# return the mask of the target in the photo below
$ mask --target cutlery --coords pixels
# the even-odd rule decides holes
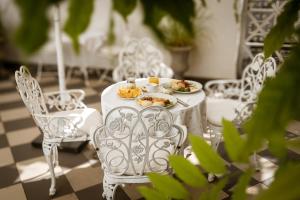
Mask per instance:
[[[189,107],[190,105],[181,100],[182,99],[176,98],[178,103],[186,107]]]

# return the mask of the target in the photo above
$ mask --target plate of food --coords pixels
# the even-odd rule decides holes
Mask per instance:
[[[120,98],[125,99],[131,100],[136,98],[142,94],[142,88],[133,86],[127,87],[129,86],[122,86],[118,89],[117,94],[118,94]]]
[[[169,108],[173,106],[177,103],[177,99],[174,97],[170,95],[161,93],[149,93],[142,95],[137,98],[136,100],[138,104],[144,107],[155,106],[161,106],[167,108]]]
[[[199,83],[195,81],[187,80],[180,80],[172,79],[170,83],[167,83],[163,85],[165,88],[170,89],[174,92],[179,93],[187,93],[185,94],[194,93],[200,91],[202,88],[202,84]]]

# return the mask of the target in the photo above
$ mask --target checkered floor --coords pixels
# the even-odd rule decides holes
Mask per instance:
[[[0,199],[37,200],[49,199],[48,195],[48,191],[50,183],[49,176],[48,167],[42,154],[42,150],[31,146],[31,141],[35,139],[40,133],[30,116],[19,96],[15,88],[14,78],[10,80],[0,82]],[[93,157],[94,153],[93,149],[89,145],[79,154],[75,154],[59,152],[59,161],[60,167],[56,167],[57,181],[57,193],[54,198],[57,200],[85,200],[102,199],[102,179],[103,173],[100,167],[99,161]],[[251,181],[251,186],[247,190],[249,194],[257,192],[257,190],[268,186],[272,181],[273,174],[277,167],[277,162],[267,150],[262,149],[258,154],[260,164],[263,168],[261,172],[254,175]],[[103,83],[91,82],[91,87],[85,87],[82,80],[75,79],[67,83],[67,88],[82,88],[86,93],[85,103],[90,107],[100,109],[100,92],[111,83]],[[117,199],[140,199],[141,197],[135,188],[137,186],[133,184],[118,189],[117,194]],[[40,81],[43,91],[53,91],[58,89],[56,78],[44,78]],[[230,162],[225,152],[222,143],[219,150],[230,168],[238,177],[244,167]],[[296,122],[289,127],[287,137],[294,138],[300,136],[300,123]],[[231,193],[232,185],[236,182],[236,178],[233,178],[224,190],[220,199],[229,199]],[[290,150],[289,155],[291,159],[300,159],[300,153]]]

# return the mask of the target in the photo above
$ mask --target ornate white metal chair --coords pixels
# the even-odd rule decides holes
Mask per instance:
[[[47,93],[44,95],[38,83],[31,75],[28,69],[23,66],[21,66],[20,70],[15,72],[15,77],[17,85],[17,88],[24,103],[31,114],[36,124],[43,132],[43,152],[50,169],[51,179],[51,186],[49,192],[50,195],[54,195],[56,191],[55,184],[56,184],[55,179],[54,167],[58,165],[58,157],[57,146],[59,146],[61,142],[87,141],[90,137],[91,133],[93,133],[97,126],[101,121],[100,113],[96,110],[91,108],[87,108],[85,104],[82,101],[84,97],[84,91],[80,90],[67,90],[63,93],[55,92]],[[52,110],[59,110],[56,112],[49,112],[50,108]],[[46,102],[49,106],[49,111],[46,105]]]
[[[119,107],[112,110],[107,114],[104,125],[96,130],[93,136],[93,142],[104,171],[103,186],[103,197],[109,200],[113,199],[115,191],[118,185],[129,183],[144,183],[149,182],[146,173],[150,172],[169,173],[168,156],[179,152],[181,146],[185,141],[187,133],[184,126],[174,125],[172,115],[166,108],[158,107],[149,107],[144,109],[140,112],[134,108],[130,107]]]
[[[172,69],[163,63],[163,57],[161,53],[153,44],[147,37],[142,39],[132,39],[127,42],[125,46],[121,51],[119,55],[119,62],[118,66],[114,69],[113,74],[113,80],[117,82],[124,80],[131,77],[138,78],[153,76],[163,77],[168,78],[172,78],[174,73]]]
[[[243,122],[250,116],[257,100],[257,97],[262,88],[266,78],[275,76],[276,70],[276,61],[271,57],[264,60],[264,54],[257,54],[254,58],[251,64],[250,64],[244,69],[241,80],[220,80],[210,81],[204,86],[207,93],[207,97],[206,101],[207,111],[208,131],[210,132],[212,140],[212,145],[217,149],[222,137],[222,118],[233,121],[239,126]]]
[[[70,79],[73,73],[75,68],[79,69],[83,76],[86,87],[89,85],[89,71],[92,70],[100,77],[99,82],[109,78],[108,74],[111,69],[113,69],[114,64],[115,60],[115,56],[112,51],[111,54],[107,51],[108,47],[105,44],[106,37],[102,34],[96,33],[90,34],[83,36],[80,41],[81,45],[80,55],[78,55],[74,52],[70,43],[65,45],[66,51],[68,59],[73,62],[69,62],[69,70],[67,76],[68,79]],[[101,69],[104,73],[99,73]]]

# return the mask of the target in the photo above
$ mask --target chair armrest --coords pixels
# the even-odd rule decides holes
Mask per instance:
[[[46,93],[44,94],[46,103],[49,105],[50,109],[54,107],[59,111],[73,110],[76,109],[86,108],[86,106],[83,102],[83,101],[85,94],[83,90],[75,89],[71,90],[67,90],[62,93],[58,92],[60,91]]]
[[[240,94],[240,90],[241,84],[240,80],[216,80],[212,81],[209,81],[206,83],[204,88],[206,92],[208,97],[221,98],[238,98]]]
[[[65,137],[71,138],[75,138],[79,136],[77,134],[79,129],[78,126],[83,121],[83,117],[79,114],[75,113],[74,114],[66,116],[62,115],[53,115],[45,114],[47,115],[41,114],[35,114],[33,115],[35,120],[39,126],[42,130],[46,139],[60,139],[61,142]]]

